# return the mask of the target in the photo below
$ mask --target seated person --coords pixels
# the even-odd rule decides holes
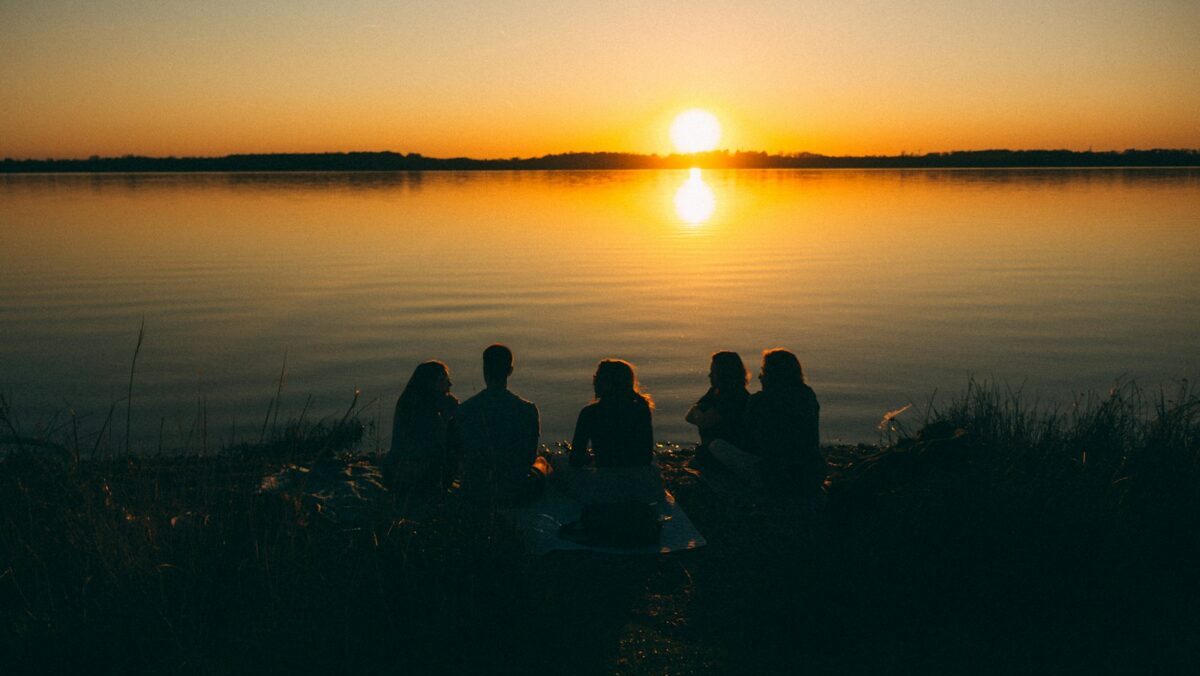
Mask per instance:
[[[775,488],[804,496],[814,496],[821,492],[826,473],[826,465],[820,449],[819,434],[819,405],[815,393],[805,382],[800,362],[794,354],[784,349],[764,350],[760,378],[762,390],[750,396],[745,415],[747,451],[762,457],[764,480]]]
[[[718,440],[739,449],[745,445],[745,431],[743,418],[749,394],[747,390],[748,374],[740,357],[736,352],[720,351],[712,355],[709,374],[710,388],[691,408],[686,415],[687,422],[697,426],[701,440],[695,455],[702,463],[711,460],[710,446]]]
[[[479,502],[520,503],[535,497],[542,491],[549,466],[544,459],[537,457],[539,434],[539,412],[535,405],[510,391],[507,386],[514,362],[512,351],[504,345],[494,344],[483,351],[483,371],[486,388],[461,404],[455,418],[462,450],[462,488],[467,497]]]
[[[574,472],[564,472],[570,483],[569,492],[583,503],[631,501],[655,502],[662,497],[662,483],[654,457],[654,447],[651,414],[653,404],[649,396],[639,391],[633,366],[623,360],[604,360],[599,363],[593,379],[595,400],[581,410],[575,429],[569,459]]]
[[[384,463],[384,474],[389,483],[402,490],[442,486],[452,467],[456,444],[452,421],[458,401],[450,392],[451,383],[447,366],[440,361],[427,361],[417,366],[397,402],[393,420],[393,433],[389,452]]]

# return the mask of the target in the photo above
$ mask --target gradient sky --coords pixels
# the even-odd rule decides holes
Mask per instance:
[[[0,0],[0,157],[81,157],[94,154],[213,155],[241,152],[392,150],[438,156],[510,157],[580,150],[671,152],[668,125],[678,111],[699,106],[715,112],[724,127],[723,148],[853,154],[992,148],[1057,148],[1200,147],[1200,3],[1196,0],[1100,0],[742,1],[385,1],[381,0],[208,2]]]

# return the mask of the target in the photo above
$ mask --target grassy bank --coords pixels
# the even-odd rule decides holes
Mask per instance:
[[[504,520],[462,504],[453,493],[439,497],[436,508],[413,513],[384,495],[354,521],[332,517],[314,503],[259,494],[260,478],[291,462],[311,466],[322,457],[354,461],[364,434],[356,419],[284,427],[266,438],[202,457],[76,457],[69,444],[39,440],[0,459],[0,653],[15,673],[43,671],[224,673],[333,671],[621,673],[754,672],[1192,672],[1200,663],[1197,565],[1200,561],[1200,400],[1188,391],[1149,394],[1131,388],[1046,410],[996,389],[972,386],[956,401],[882,447],[830,447],[829,505],[815,517],[787,497],[721,494],[682,468],[691,448],[666,445],[661,455],[669,485],[710,544],[701,550],[649,560],[570,553],[531,558]]]

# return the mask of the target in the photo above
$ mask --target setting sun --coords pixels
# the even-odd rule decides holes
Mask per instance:
[[[721,127],[716,117],[707,111],[700,109],[690,109],[679,114],[674,120],[670,129],[670,136],[678,152],[685,153],[692,153],[709,151],[715,149],[720,139],[721,133]]]

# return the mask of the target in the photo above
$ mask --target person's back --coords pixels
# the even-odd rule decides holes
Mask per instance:
[[[461,404],[456,415],[456,423],[463,455],[463,489],[477,494],[491,484],[499,496],[511,496],[520,491],[536,458],[536,452],[539,436],[539,413],[535,405],[506,389],[486,388]]]
[[[804,382],[799,362],[791,353],[784,350],[773,350],[765,353],[762,377],[763,390],[751,395],[747,403],[745,418],[749,444],[747,450],[763,458],[770,468],[770,474],[764,477],[769,481],[791,481],[802,494],[819,491],[825,476],[825,462],[820,450],[819,431],[819,403],[813,390]]]
[[[653,438],[650,405],[643,397],[626,397],[607,397],[586,406],[581,411],[577,422],[573,447],[579,450],[586,448],[589,439],[596,467],[620,467],[646,465],[653,460]]]
[[[518,501],[532,497],[540,490],[546,468],[537,462],[537,448],[540,431],[538,410],[535,405],[508,390],[507,381],[513,370],[513,356],[510,348],[497,344],[488,347],[483,354],[483,366],[486,388],[460,405],[455,417],[455,423],[462,455],[462,487],[467,496],[477,500]]]
[[[403,489],[419,486],[427,487],[446,479],[451,466],[455,443],[453,437],[452,421],[458,402],[450,392],[451,384],[447,367],[442,362],[430,361],[418,365],[397,402],[393,418],[393,429],[389,452],[384,461],[385,474],[390,482]]]
[[[632,502],[649,504],[662,501],[663,490],[661,474],[655,461],[652,422],[653,403],[649,396],[639,390],[633,365],[623,360],[606,359],[599,362],[593,380],[595,400],[580,411],[572,441],[568,463],[561,475],[567,494],[585,505]]]
[[[803,455],[819,448],[819,403],[812,389],[803,384],[798,387],[785,390],[763,391],[751,394],[747,402],[746,419],[752,441],[751,446],[761,457],[782,461]]]

